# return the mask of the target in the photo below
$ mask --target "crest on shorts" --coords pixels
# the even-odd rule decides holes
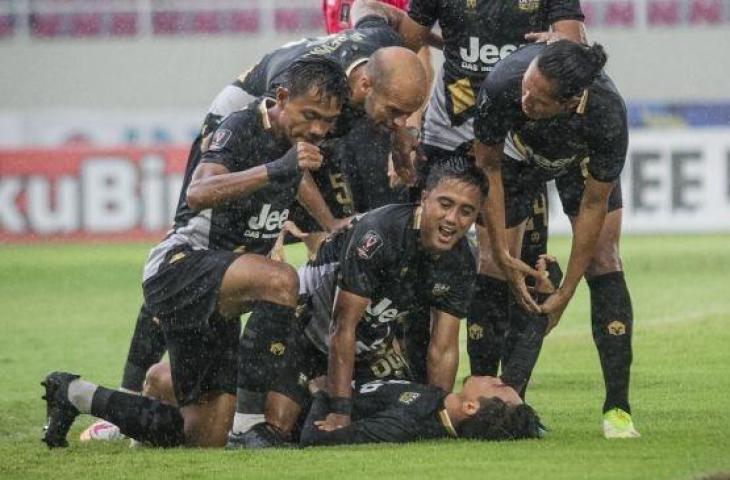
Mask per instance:
[[[472,11],[476,9],[477,0],[466,0],[466,5],[465,5],[467,10],[471,10]]]
[[[484,337],[484,332],[483,327],[477,324],[471,324],[468,328],[468,335],[470,339],[474,340],[478,340]]]
[[[284,353],[286,349],[285,345],[281,342],[275,341],[276,342],[272,342],[269,349],[272,354],[276,356],[282,356]]]
[[[442,283],[435,283],[433,288],[432,291],[432,295],[435,296],[440,296],[444,295],[449,292],[450,289],[450,285]]]
[[[540,0],[518,0],[518,7],[520,11],[525,12],[533,12],[539,9],[540,4]]]
[[[223,149],[231,137],[233,133],[228,129],[220,128],[214,132],[212,137],[211,144],[209,148],[210,151],[218,151]]]
[[[607,327],[608,332],[610,335],[619,336],[626,334],[626,327],[624,323],[620,321],[616,320],[609,323]]]
[[[399,398],[399,402],[408,405],[412,404],[415,401],[420,397],[420,393],[416,392],[405,392],[401,394]]]
[[[356,248],[357,255],[364,260],[370,260],[376,252],[382,247],[383,241],[379,234],[373,230],[368,230],[362,238],[359,245]]]

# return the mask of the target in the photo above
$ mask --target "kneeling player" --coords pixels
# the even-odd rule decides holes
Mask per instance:
[[[535,411],[523,402],[517,392],[497,378],[486,376],[471,376],[466,378],[461,391],[457,393],[447,393],[438,387],[397,380],[370,382],[359,387],[353,397],[352,424],[338,429],[328,428],[325,419],[330,409],[331,399],[314,381],[311,385],[314,400],[303,429],[300,443],[304,446],[391,442],[407,442],[450,437],[492,441],[540,438],[544,430]]]
[[[265,99],[227,117],[212,136],[211,144],[194,173],[187,189],[187,203],[191,209],[189,217],[152,251],[145,267],[143,287],[146,305],[161,322],[169,352],[173,389],[179,409],[152,399],[100,387],[67,373],[51,373],[45,380],[48,422],[43,440],[51,447],[67,446],[66,435],[78,413],[90,413],[114,423],[127,436],[159,446],[222,446],[231,423],[235,404],[236,360],[241,315],[255,301],[274,315],[294,320],[298,283],[296,273],[289,266],[266,258],[276,239],[297,192],[304,170],[320,168],[321,156],[316,146],[331,129],[349,92],[344,72],[338,65],[326,59],[310,58],[292,64],[288,82],[276,91],[276,99]]]
[[[486,195],[486,180],[478,168],[455,169],[445,165],[432,171],[420,206],[409,204],[389,205],[362,215],[351,228],[332,237],[320,249],[316,259],[300,270],[300,291],[310,312],[300,318],[303,330],[286,348],[285,370],[274,384],[266,402],[266,420],[279,439],[287,439],[307,399],[306,380],[328,373],[333,410],[329,420],[335,427],[349,424],[350,386],[353,376],[357,385],[377,379],[409,378],[408,365],[393,345],[398,324],[407,321],[410,312],[425,305],[431,310],[431,338],[428,350],[428,382],[448,392],[452,389],[458,365],[458,336],[461,318],[465,317],[473,289],[475,263],[464,235],[473,223]],[[232,445],[266,446],[256,438],[256,429],[248,434],[232,435]]]

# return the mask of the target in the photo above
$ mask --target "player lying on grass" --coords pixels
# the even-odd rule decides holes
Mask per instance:
[[[376,381],[359,386],[353,396],[352,423],[344,428],[331,429],[325,420],[331,408],[330,398],[324,389],[324,382],[310,382],[310,390],[313,395],[313,402],[302,431],[300,442],[301,446],[333,445],[388,442],[407,442],[443,438],[460,438],[495,441],[540,438],[545,430],[533,409],[522,401],[517,392],[497,378],[486,376],[471,376],[466,378],[459,393],[447,393],[438,387],[399,380]]]
[[[475,262],[464,235],[473,223],[487,193],[487,187],[483,173],[474,166],[459,170],[447,165],[432,171],[420,205],[410,204],[389,205],[364,214],[350,229],[333,236],[319,249],[316,259],[300,269],[300,295],[305,307],[300,317],[301,331],[289,341],[282,341],[280,345],[284,358],[278,372],[267,371],[274,381],[266,401],[266,420],[279,435],[281,441],[289,441],[293,426],[309,400],[304,380],[327,374],[335,408],[329,420],[337,427],[349,423],[350,387],[353,378],[357,385],[378,379],[409,379],[408,365],[399,351],[393,347],[396,331],[415,309],[425,307],[431,311],[431,339],[428,347],[428,382],[448,392],[452,389],[458,364],[458,339],[460,319],[464,317],[471,298],[476,271]],[[229,445],[255,443],[255,439],[232,435]],[[269,344],[258,343],[259,359],[265,359]],[[271,369],[269,364],[256,364],[253,357],[249,363],[253,368]]]
[[[298,287],[297,273],[288,265],[267,258],[298,191],[303,171],[319,168],[322,158],[316,145],[329,133],[350,91],[342,67],[324,58],[309,58],[291,64],[288,82],[277,90],[275,99],[265,98],[226,118],[214,133],[209,148],[195,170],[187,190],[187,203],[192,211],[150,254],[142,277],[145,306],[160,320],[170,357],[170,367],[177,408],[143,396],[102,388],[68,373],[51,373],[44,381],[47,410],[47,427],[43,440],[49,447],[67,446],[66,433],[79,413],[91,414],[114,423],[127,436],[159,446],[223,446],[235,406],[236,362],[241,314],[251,308],[252,301],[276,315],[294,321]]]

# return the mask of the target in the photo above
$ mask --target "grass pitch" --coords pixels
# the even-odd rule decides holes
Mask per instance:
[[[448,440],[406,445],[381,445],[288,451],[242,452],[187,450],[128,449],[127,443],[80,445],[77,434],[92,420],[82,417],[72,429],[69,449],[50,451],[39,441],[44,413],[39,382],[47,372],[58,369],[73,371],[108,386],[117,386],[141,297],[141,269],[148,246],[2,246],[0,255],[0,478],[218,478],[411,478],[595,478],[678,479],[697,478],[724,471],[730,479],[730,286],[730,236],[668,236],[664,237],[627,237],[623,243],[623,257],[636,311],[631,403],[641,439],[605,441],[599,431],[604,390],[597,357],[591,338],[587,290],[582,286],[559,327],[548,337],[527,398],[552,430],[545,440],[495,444]],[[566,262],[568,239],[554,239],[550,249]],[[460,375],[468,374],[468,360],[463,352]],[[290,250],[291,260],[302,261],[301,249]]]

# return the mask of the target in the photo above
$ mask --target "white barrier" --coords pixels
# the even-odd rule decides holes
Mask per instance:
[[[622,186],[624,205],[624,232],[636,233],[730,232],[730,129],[696,129],[692,130],[643,130],[631,132],[629,153],[622,177]],[[560,208],[560,203],[553,190],[551,198],[551,231],[561,233],[570,231],[569,223]]]

